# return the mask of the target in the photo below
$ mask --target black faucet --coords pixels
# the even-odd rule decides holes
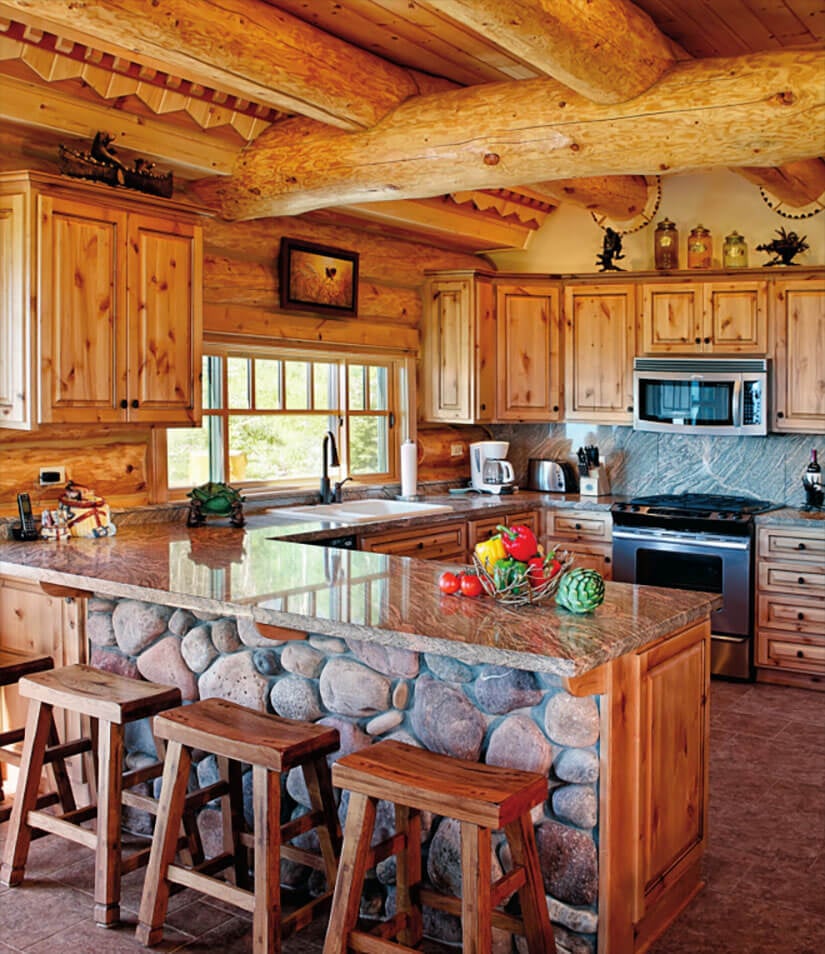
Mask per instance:
[[[322,442],[322,475],[320,485],[320,499],[321,503],[326,504],[333,502],[334,498],[334,493],[331,488],[328,472],[328,466],[339,467],[339,459],[334,435],[331,431],[327,431]]]

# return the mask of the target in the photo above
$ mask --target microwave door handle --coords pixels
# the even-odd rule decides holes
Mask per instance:
[[[733,384],[733,426],[738,428],[741,424],[742,418],[742,383],[741,378],[736,378]]]

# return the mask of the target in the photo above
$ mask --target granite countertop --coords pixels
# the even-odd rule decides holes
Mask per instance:
[[[820,524],[825,531],[825,510],[821,509],[815,510],[805,510],[801,508],[783,507],[782,508],[755,515],[756,526],[785,525],[813,528]]]
[[[114,537],[48,542],[0,541],[0,573],[76,588],[101,595],[126,597],[219,614],[249,617],[256,621],[290,629],[366,640],[416,651],[440,653],[472,664],[492,663],[574,677],[701,619],[722,602],[718,595],[607,582],[605,603],[592,614],[579,616],[556,607],[552,601],[540,606],[510,608],[485,597],[476,600],[441,595],[436,582],[446,564],[293,542],[285,537],[341,532],[341,524],[325,528],[261,513],[252,515],[245,530],[234,529],[222,521],[191,529],[178,522],[122,526]],[[456,513],[481,517],[502,507],[513,509],[512,502],[457,501]],[[434,521],[423,516],[403,525]]]

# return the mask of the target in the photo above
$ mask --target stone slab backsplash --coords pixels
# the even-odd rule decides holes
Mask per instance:
[[[690,492],[750,496],[798,508],[806,502],[801,480],[813,446],[825,453],[825,435],[770,435],[763,437],[724,437],[686,436],[636,431],[629,427],[582,424],[520,424],[490,427],[494,438],[511,442],[509,454],[520,486],[526,486],[527,462],[532,457],[576,462],[576,448],[589,444],[597,445],[608,470],[612,494],[637,496],[646,494]]]
[[[598,929],[598,819],[600,721],[597,697],[574,697],[562,688],[559,677],[487,665],[470,666],[454,659],[353,640],[311,634],[304,640],[277,642],[262,636],[251,620],[208,616],[181,609],[131,600],[94,597],[89,601],[87,623],[91,664],[105,670],[178,687],[185,701],[216,696],[280,716],[335,726],[341,736],[340,756],[364,747],[379,739],[393,738],[456,757],[538,772],[548,778],[548,798],[533,814],[548,906],[561,950],[576,954],[594,954]],[[460,827],[448,819],[426,818],[423,851],[427,880],[438,890],[460,895]],[[361,911],[366,916],[391,917],[394,901],[394,864],[379,864]],[[154,743],[147,721],[127,727],[127,763],[136,766],[155,756]],[[460,943],[460,925],[456,917],[427,909],[426,933],[446,943]],[[298,768],[287,776],[285,808],[292,816],[304,813],[310,803]],[[284,883],[296,888],[318,889],[317,875],[298,865],[285,863],[281,873]],[[198,819],[207,849],[221,833],[217,811],[205,808]],[[195,765],[200,785],[216,780],[217,760],[207,756]],[[518,948],[512,935],[497,930],[493,954],[510,954]],[[508,867],[506,839],[494,838],[494,870]],[[378,824],[391,831],[393,822],[391,805],[379,804]],[[245,777],[245,798],[251,799],[250,779]],[[341,816],[346,814],[347,794],[341,800]]]

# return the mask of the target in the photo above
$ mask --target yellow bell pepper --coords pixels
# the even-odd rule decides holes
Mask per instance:
[[[475,554],[487,572],[492,573],[494,565],[498,560],[503,559],[507,556],[505,548],[500,535],[496,535],[488,539],[477,543],[474,549]]]

